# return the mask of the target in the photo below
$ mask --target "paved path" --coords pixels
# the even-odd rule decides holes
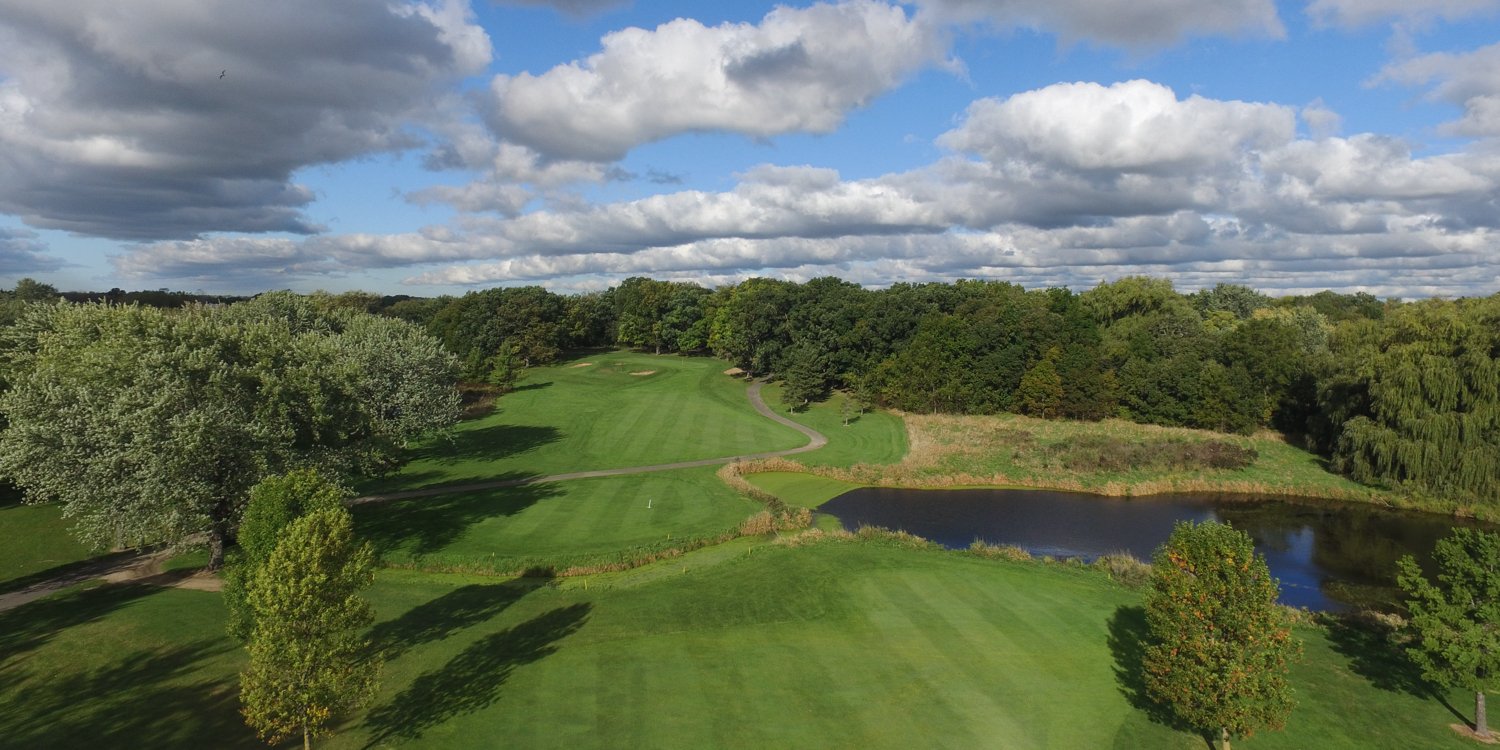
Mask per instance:
[[[761,395],[763,381],[756,381],[747,389],[747,397],[756,411],[768,418],[797,430],[809,438],[810,442],[802,447],[779,451],[639,467],[579,472],[522,479],[435,488],[361,497],[350,500],[350,504],[355,504],[431,496],[517,486],[534,483],[650,472],[706,466],[796,454],[819,449],[827,444],[827,438],[820,433],[777,414],[766,405]]]
[[[119,575],[150,561],[150,555],[124,554],[115,554],[93,563],[75,569],[61,576],[32,584],[26,587],[0,595],[0,612],[6,611],[69,587],[95,579]]]

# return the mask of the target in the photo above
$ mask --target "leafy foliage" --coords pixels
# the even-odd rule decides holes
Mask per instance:
[[[334,714],[362,705],[374,696],[381,662],[369,654],[369,645],[357,632],[374,621],[368,604],[357,595],[373,581],[373,554],[367,544],[356,546],[348,513],[341,508],[324,508],[293,521],[268,559],[255,570],[245,595],[256,622],[248,644],[250,666],[241,676],[241,697],[247,722],[270,744],[301,734],[305,744],[313,737],[326,733],[325,725]]]
[[[1399,584],[1412,598],[1408,603],[1411,630],[1416,637],[1416,646],[1408,649],[1408,655],[1422,668],[1424,679],[1481,694],[1500,687],[1500,535],[1461,527],[1455,529],[1453,536],[1437,543],[1434,556],[1442,570],[1435,585],[1427,580],[1415,560],[1408,555],[1399,562]]]
[[[1145,686],[1153,700],[1170,706],[1177,717],[1196,729],[1247,738],[1260,728],[1281,729],[1295,704],[1285,677],[1288,663],[1299,658],[1300,646],[1291,636],[1285,613],[1275,603],[1280,589],[1249,537],[1229,526],[1210,521],[1200,524],[1179,522],[1168,542],[1155,554],[1145,608],[1152,640],[1143,657]]]

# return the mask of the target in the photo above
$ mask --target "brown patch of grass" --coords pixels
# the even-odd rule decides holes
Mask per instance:
[[[648,371],[631,372],[630,375],[635,376],[644,376],[653,374],[657,371],[653,370],[646,370]]]
[[[485,383],[460,383],[458,387],[461,397],[461,420],[467,420],[486,416],[494,410],[497,398],[506,392],[505,389]]]
[[[732,367],[722,372],[723,374],[731,376],[736,376],[743,375],[745,371],[741,368],[737,367]]]
[[[1010,561],[1029,561],[1034,558],[1029,552],[1019,547],[1008,545],[990,545],[981,540],[977,540],[966,550],[971,554],[988,559],[994,559]]]
[[[1092,567],[1106,572],[1110,578],[1130,588],[1137,588],[1145,585],[1148,581],[1152,572],[1152,566],[1127,553],[1120,552],[1102,556],[1094,561]]]
[[[572,365],[569,369],[575,369],[595,365],[591,362],[583,362],[585,363],[580,363]]]

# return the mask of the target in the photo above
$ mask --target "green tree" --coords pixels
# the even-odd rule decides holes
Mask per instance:
[[[1064,396],[1063,384],[1055,363],[1061,353],[1059,349],[1054,348],[1042,359],[1037,362],[1023,377],[1018,388],[1014,402],[1021,412],[1037,417],[1052,417],[1057,415]]]
[[[843,421],[843,425],[848,427],[850,419],[854,416],[854,411],[853,396],[847,395],[842,399],[840,406],[840,415]]]
[[[1482,737],[1489,738],[1485,706],[1485,693],[1498,687],[1500,678],[1500,535],[1467,528],[1456,528],[1452,537],[1439,541],[1433,554],[1441,568],[1437,586],[1427,580],[1411,555],[1400,560],[1398,582],[1409,595],[1410,626],[1418,644],[1407,652],[1423,670],[1425,679],[1447,686],[1467,690],[1475,693],[1475,732]]]
[[[803,345],[793,346],[785,358],[786,368],[782,374],[783,382],[781,401],[792,410],[807,406],[812,400],[820,398],[826,391],[826,374],[824,370],[822,358],[810,347]]]
[[[1211,521],[1200,524],[1179,522],[1167,543],[1156,552],[1145,607],[1152,640],[1143,658],[1147,691],[1154,701],[1170,705],[1180,719],[1199,730],[1220,735],[1224,750],[1230,750],[1230,737],[1249,737],[1259,728],[1281,729],[1295,704],[1285,677],[1288,663],[1300,657],[1300,645],[1291,636],[1286,616],[1276,603],[1280,585],[1270,575],[1263,557],[1255,554],[1251,538],[1227,525]]]
[[[400,461],[399,447],[415,436],[452,424],[458,412],[454,359],[421,330],[402,321],[347,311],[323,314],[293,294],[270,294],[226,308],[191,306],[179,310],[68,304],[34,306],[23,320],[7,331],[0,376],[12,385],[0,402],[10,426],[0,437],[0,470],[26,490],[29,503],[61,500],[82,539],[99,547],[171,543],[201,532],[209,536],[211,568],[222,566],[224,545],[234,534],[250,489],[267,476],[312,466],[333,476],[386,471]]]
[[[237,535],[241,555],[225,568],[222,593],[229,613],[227,627],[231,637],[246,643],[254,629],[253,613],[246,599],[249,582],[259,568],[273,553],[283,532],[293,521],[315,511],[341,508],[348,493],[344,488],[320,475],[316,470],[306,469],[264,479],[252,489]]]
[[[326,724],[333,715],[362,705],[373,697],[381,664],[357,633],[373,621],[369,605],[357,595],[373,581],[373,556],[367,544],[355,546],[349,514],[341,508],[325,508],[291,522],[270,557],[254,572],[246,596],[256,622],[248,646],[250,664],[241,677],[241,698],[247,723],[272,745],[300,733],[307,749],[313,737],[327,733]]]

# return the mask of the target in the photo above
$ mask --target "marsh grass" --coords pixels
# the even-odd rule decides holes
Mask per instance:
[[[748,474],[764,472],[799,472],[861,485],[912,488],[995,487],[1051,489],[1121,497],[1179,493],[1215,493],[1332,499],[1482,517],[1493,514],[1439,500],[1408,496],[1364,486],[1329,471],[1318,457],[1288,443],[1281,435],[1264,431],[1252,436],[1236,436],[1207,431],[1139,424],[1111,419],[1096,423],[1037,419],[1016,415],[978,416],[904,414],[910,451],[901,461],[887,465],[861,463],[846,467],[809,465],[782,457],[728,465],[719,474],[734,486]]]

